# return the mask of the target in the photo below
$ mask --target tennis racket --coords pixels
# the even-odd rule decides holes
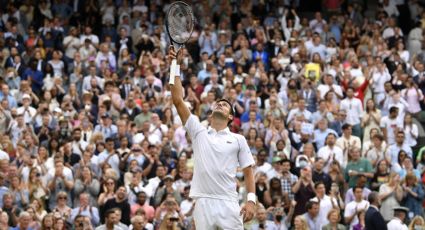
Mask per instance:
[[[194,25],[194,16],[191,7],[183,1],[178,1],[171,4],[168,10],[165,21],[166,25],[166,29],[170,39],[171,44],[175,47],[177,46],[176,55],[178,52],[190,38],[192,34]],[[176,72],[180,68],[177,64],[177,60],[173,59],[171,64],[170,71],[170,75],[169,84],[173,85],[175,80]]]

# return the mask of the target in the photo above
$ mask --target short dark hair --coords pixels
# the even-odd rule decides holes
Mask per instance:
[[[224,98],[220,99],[217,101],[217,103],[223,101],[227,103],[230,107],[230,113],[233,117],[235,113],[234,114],[234,110],[233,106],[230,101]]]
[[[341,127],[343,131],[344,130],[348,130],[346,129],[353,127],[351,125],[346,123],[347,124],[345,124]]]
[[[374,192],[371,192],[368,196],[368,200],[370,204],[372,204],[376,203],[379,197],[379,196],[378,192],[372,191]]]
[[[356,187],[353,187],[353,193],[358,189],[362,190],[363,192],[363,187],[358,186],[354,186]]]
[[[393,113],[398,111],[399,110],[398,107],[394,106],[393,106],[389,109],[389,113]]]
[[[286,163],[291,163],[291,161],[289,159],[285,158],[284,157],[281,161],[281,164]]]
[[[114,214],[116,209],[117,208],[110,208],[112,209],[108,209],[105,213],[105,218],[109,218],[109,215]]]
[[[307,202],[306,205],[306,210],[310,210],[314,205],[319,205],[319,202],[313,201],[312,202],[311,200]]]
[[[105,142],[114,142],[115,141],[114,138],[109,137],[107,138],[106,138]]]
[[[317,181],[314,185],[314,187],[316,190],[319,185],[324,185],[326,187],[325,183],[324,182],[320,180],[321,181]]]

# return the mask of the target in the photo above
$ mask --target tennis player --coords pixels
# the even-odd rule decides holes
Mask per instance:
[[[204,230],[215,229],[235,229],[239,230],[243,229],[243,223],[252,219],[254,214],[254,209],[256,201],[254,176],[252,168],[254,161],[245,138],[241,135],[230,132],[228,125],[233,119],[234,113],[230,102],[225,99],[221,99],[216,102],[212,109],[211,127],[206,128],[202,126],[198,118],[192,114],[184,102],[182,93],[183,91],[178,68],[177,70],[174,85],[171,85],[171,91],[173,102],[182,121],[192,141],[192,146],[194,153],[194,173],[190,192],[190,196],[196,200],[196,203],[193,215],[196,227],[196,229]],[[246,186],[248,192],[246,204],[241,208],[239,208],[236,179],[237,166],[242,167]],[[177,57],[173,47],[169,49],[169,58],[173,59]],[[179,52],[177,63],[181,63],[181,52]]]

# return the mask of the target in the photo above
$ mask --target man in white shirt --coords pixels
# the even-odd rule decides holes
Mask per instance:
[[[166,175],[166,169],[164,165],[158,165],[155,172],[156,176],[153,178],[149,179],[148,184],[145,186],[148,190],[150,194],[155,194],[156,191],[160,183],[164,178]],[[159,154],[158,152],[157,154]]]
[[[318,53],[323,61],[326,57],[326,46],[322,44],[321,43],[321,37],[317,35],[316,34],[313,38],[312,46],[310,50],[309,48],[309,55],[311,59],[313,55],[313,54]]]
[[[81,138],[82,136],[81,134],[82,132],[81,128],[77,127],[72,132],[73,139],[72,144],[72,153],[78,154],[81,158],[83,154],[83,153],[86,148],[88,144],[88,143]]]
[[[344,216],[345,222],[346,224],[350,224],[350,229],[359,222],[359,220],[357,216],[359,212],[365,211],[367,210],[369,206],[369,202],[363,199],[363,188],[361,187],[355,187],[353,188],[355,199],[355,200],[347,204],[345,208]]]
[[[389,230],[408,230],[408,228],[404,222],[406,217],[409,210],[408,208],[402,207],[396,207],[392,210],[394,210],[394,217],[389,223],[388,221],[387,228]]]
[[[324,84],[320,84],[317,88],[318,91],[320,96],[320,99],[324,99],[325,95],[330,91],[334,92],[335,96],[334,100],[337,101],[338,101],[343,98],[343,92],[341,86],[334,84],[334,77],[330,74],[326,74],[324,78]]]
[[[346,160],[348,159],[347,154],[348,156],[348,151],[352,148],[362,149],[361,148],[361,141],[359,137],[355,136],[352,135],[352,126],[348,124],[344,124],[342,127],[342,129],[343,135],[339,138],[337,139],[336,144],[338,146],[343,150],[344,156]]]
[[[83,79],[82,89],[90,92],[92,89],[91,79],[97,80],[96,81],[98,86],[102,89],[103,89],[104,83],[104,79],[103,79],[96,75],[96,68],[95,66],[91,66],[89,69],[89,75],[85,76]]]
[[[192,184],[189,197],[196,198],[196,204],[193,215],[196,220],[195,223],[197,229],[213,229],[217,228],[228,229],[243,229],[243,221],[248,221],[253,218],[256,201],[254,176],[252,167],[255,163],[246,140],[242,135],[232,133],[227,126],[232,122],[234,114],[232,105],[228,100],[224,99],[219,100],[213,105],[211,119],[211,125],[208,129],[201,125],[198,118],[190,112],[183,99],[182,88],[180,77],[180,68],[177,67],[172,71],[176,73],[175,83],[170,85],[173,102],[181,119],[182,123],[186,128],[191,139],[194,152],[195,168]],[[238,166],[242,169],[244,176],[246,188],[248,193],[245,205],[240,210],[238,202],[239,199],[236,190],[236,171]],[[177,54],[171,46],[169,59],[177,58]],[[182,52],[179,53],[178,63],[182,62]]]
[[[263,150],[264,151],[259,151],[257,154],[256,166],[255,173],[256,175],[258,172],[262,172],[267,174],[272,168],[271,164],[268,162],[267,161],[267,156],[268,156],[267,152]]]
[[[76,27],[72,27],[71,26],[69,35],[64,38],[63,43],[65,50],[65,54],[69,59],[73,59],[74,58],[74,54],[78,51],[81,45],[84,41],[81,41],[78,37],[78,31]]]
[[[398,109],[398,114],[397,119],[403,122],[404,120],[405,115],[409,106],[409,104],[403,99],[405,98],[401,98],[400,93],[396,93],[394,94],[393,94],[391,102],[388,104],[389,108],[393,107],[397,107]]]
[[[346,123],[352,125],[353,131],[353,135],[360,137],[361,135],[361,128],[360,124],[361,120],[361,116],[363,113],[363,105],[360,99],[354,97],[354,89],[351,87],[349,87],[346,92],[347,96],[348,97],[341,101],[341,105],[340,108],[347,111],[347,114]]]
[[[21,107],[17,108],[17,113],[23,115],[24,121],[26,124],[31,123],[34,116],[36,115],[37,111],[36,109],[31,106],[31,96],[27,94],[24,94],[22,97],[22,101],[23,105]]]
[[[294,119],[296,115],[303,115],[303,116],[306,120],[311,121],[312,115],[312,113],[306,109],[305,102],[306,101],[302,98],[298,99],[298,108],[291,109],[288,115],[287,122],[290,123]]]
[[[98,36],[92,33],[92,27],[90,25],[86,25],[84,29],[84,35],[83,33],[80,37],[81,43],[84,43],[86,39],[89,39],[93,45],[97,48],[99,44],[99,40]]]
[[[315,15],[315,19],[311,20],[309,24],[310,28],[315,32],[321,34],[323,31],[323,26],[327,24],[325,20],[322,17],[320,12],[316,12]]]
[[[391,76],[387,68],[382,62],[382,61],[381,57],[376,57],[375,60],[376,66],[373,70],[371,80],[370,78],[371,89],[373,89],[373,93],[375,101],[375,105],[376,103],[377,105],[384,99],[385,95],[385,90],[384,86],[386,82],[391,80]]]
[[[324,182],[320,181],[315,184],[316,197],[313,198],[309,201],[314,201],[319,203],[320,210],[319,211],[317,218],[318,223],[320,230],[321,228],[329,223],[327,216],[330,210],[334,208],[338,208],[338,205],[337,200],[326,195],[326,190]]]
[[[336,135],[333,133],[329,133],[327,136],[325,141],[326,145],[319,149],[317,156],[320,157],[325,161],[324,173],[328,173],[329,169],[330,166],[333,161],[338,161],[341,166],[345,167],[344,161],[345,163],[343,152],[341,148],[335,145],[336,139]]]
[[[382,117],[382,118],[380,122],[380,127],[383,134],[384,138],[388,145],[394,144],[395,142],[396,133],[401,130],[403,130],[403,124],[398,118],[397,120],[398,114],[398,108],[394,106],[395,107],[391,107],[389,111],[389,115],[387,116]]]
[[[167,125],[163,124],[158,114],[156,113],[152,113],[151,118],[150,128],[149,129],[150,135],[156,135],[161,141],[162,139],[162,137],[168,133],[168,129]]]

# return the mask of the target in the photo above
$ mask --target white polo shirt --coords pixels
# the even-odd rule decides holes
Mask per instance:
[[[190,193],[190,197],[197,198],[212,198],[233,201],[237,201],[238,197],[236,189],[236,173],[237,167],[245,168],[255,163],[246,140],[242,135],[233,133],[227,128],[218,132],[210,127],[208,129],[201,125],[198,118],[194,115],[190,115],[185,126],[192,140],[192,146],[194,153],[194,167],[193,178]]]

